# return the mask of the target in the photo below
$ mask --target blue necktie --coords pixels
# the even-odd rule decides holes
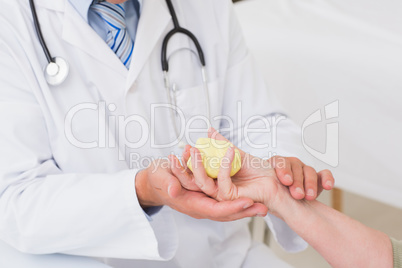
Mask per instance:
[[[108,32],[106,42],[119,58],[128,69],[130,65],[134,44],[126,28],[125,21],[125,12],[124,8],[122,4],[113,4],[105,1],[93,4],[91,7],[106,23]]]

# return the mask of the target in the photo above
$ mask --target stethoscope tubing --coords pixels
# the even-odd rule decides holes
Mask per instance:
[[[172,100],[170,94],[170,88],[168,74],[169,66],[167,54],[168,43],[172,36],[180,33],[189,37],[193,42],[196,48],[200,62],[202,66],[201,70],[202,74],[203,85],[206,97],[208,118],[210,121],[210,107],[208,91],[208,83],[206,75],[205,66],[206,64],[204,54],[200,44],[198,40],[192,32],[180,26],[174,7],[171,0],[166,0],[167,5],[174,25],[174,28],[164,37],[162,45],[161,58],[162,69],[164,76],[165,87],[167,91],[168,99],[169,103],[172,104]],[[59,57],[53,58],[44,39],[38,18],[35,5],[33,0],[29,0],[29,2],[33,19],[35,30],[48,63],[45,69],[45,77],[49,85],[59,85],[64,82],[69,72],[69,65],[64,59]],[[172,111],[172,120],[176,127],[175,117]],[[176,134],[178,134],[177,128],[175,130]]]
[[[186,29],[180,27],[176,13],[171,0],[166,0],[167,5],[171,16],[173,21],[174,27],[165,37],[163,41],[162,48],[161,57],[162,71],[169,71],[169,65],[167,57],[167,49],[170,38],[177,33],[181,33],[189,37],[193,42],[196,47],[201,64],[204,68],[206,64],[204,54],[200,44],[198,40],[193,33]],[[35,5],[33,0],[29,0],[30,7],[32,15],[36,33],[48,63],[55,63],[54,59],[51,55],[43,36],[42,32],[38,18]]]
[[[174,35],[178,33],[181,33],[189,37],[193,42],[196,47],[200,62],[203,67],[206,65],[205,60],[204,54],[200,44],[198,40],[193,33],[186,29],[181,27],[178,21],[176,13],[172,3],[171,0],[166,0],[167,5],[171,16],[173,21],[174,27],[165,37],[162,44],[161,58],[162,70],[167,72],[169,70],[169,66],[167,56],[167,49],[170,38]]]
[[[201,65],[205,67],[206,63],[205,62],[205,58],[200,44],[194,34],[189,31],[189,30],[179,27],[172,30],[166,35],[163,41],[162,48],[162,54],[161,56],[162,60],[161,59],[162,65],[162,69],[163,71],[167,71],[169,70],[169,66],[167,58],[167,49],[170,38],[176,34],[179,33],[185,34],[187,36],[191,39],[196,47],[199,58]],[[169,1],[171,0],[166,0]]]
[[[206,64],[204,54],[201,46],[198,40],[193,33],[186,29],[181,27],[178,20],[176,13],[171,0],[166,0],[167,5],[174,25],[173,29],[167,33],[163,40],[161,54],[161,61],[164,80],[166,92],[169,104],[176,106],[175,101],[173,104],[170,89],[170,84],[168,72],[169,72],[169,65],[167,55],[167,51],[169,40],[176,34],[180,33],[185,35],[190,38],[193,42],[196,48],[197,52],[201,65],[201,73],[204,91],[206,100],[206,104],[208,123],[208,129],[211,125],[210,104],[209,96],[208,81],[205,68]],[[172,109],[170,109],[170,115],[173,126],[177,139],[179,139],[179,132],[176,117]],[[184,143],[180,141],[178,146],[184,148]],[[175,94],[175,84],[173,90]]]
[[[38,37],[40,44],[43,50],[45,55],[48,62],[49,63],[54,62],[54,61],[50,53],[43,36],[37,14],[36,9],[34,2],[34,0],[29,0],[30,7],[32,15],[36,33]]]

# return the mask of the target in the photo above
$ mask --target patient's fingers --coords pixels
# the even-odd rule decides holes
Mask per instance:
[[[214,139],[218,140],[222,140],[230,142],[228,139],[227,139],[216,130],[215,129],[211,127],[208,131],[208,137]],[[234,148],[238,149],[243,160],[244,156],[245,158],[246,153],[238,148],[236,147]]]
[[[217,194],[217,190],[218,190],[214,180],[211,178],[207,176],[202,160],[202,158],[201,154],[197,148],[191,148],[190,151],[191,157],[191,161],[193,173],[196,185],[206,194],[211,197],[216,198]]]
[[[182,160],[183,166],[186,170],[188,169],[187,164],[188,160],[190,157],[190,151],[191,147],[190,145],[186,145],[182,155]]]
[[[222,135],[218,132],[218,131],[211,127],[210,129],[209,127],[208,133],[208,137],[213,139],[220,140],[229,141]]]
[[[217,180],[218,182],[218,187],[219,191],[218,200],[233,200],[237,198],[237,192],[236,190],[237,188],[232,182],[230,174],[231,172],[233,159],[235,154],[234,150],[231,146],[227,151],[225,155],[222,159],[219,171]]]

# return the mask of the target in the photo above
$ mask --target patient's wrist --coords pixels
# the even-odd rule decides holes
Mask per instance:
[[[271,213],[276,216],[285,221],[285,222],[292,219],[293,220],[296,216],[304,207],[308,201],[304,200],[296,200],[291,196],[288,188],[284,186],[280,185],[277,195],[274,202],[269,205],[272,207],[268,207]]]

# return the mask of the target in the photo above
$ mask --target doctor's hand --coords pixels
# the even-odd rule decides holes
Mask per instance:
[[[329,170],[323,170],[318,172],[312,167],[304,164],[300,159],[293,157],[274,156],[268,160],[272,168],[274,168],[278,179],[283,185],[288,186],[291,196],[295,199],[315,200],[320,195],[323,190],[330,190],[333,188],[335,180],[332,174]],[[209,136],[215,139],[227,140],[219,132],[212,128],[209,130]]]
[[[137,174],[135,182],[136,191],[138,200],[143,208],[149,207],[166,205],[178,211],[198,219],[209,219],[217,221],[231,221],[247,217],[260,216],[265,216],[268,211],[267,207],[260,203],[256,203],[250,198],[244,197],[234,200],[228,200],[223,202],[219,202],[200,191],[194,180],[190,182],[189,175],[184,169],[176,157],[170,155],[169,160],[161,159],[154,161],[148,168],[141,171]],[[180,181],[187,182],[185,189]]]

